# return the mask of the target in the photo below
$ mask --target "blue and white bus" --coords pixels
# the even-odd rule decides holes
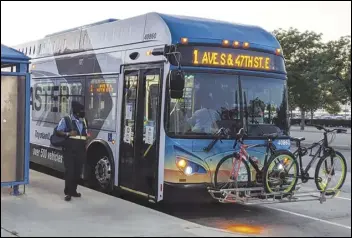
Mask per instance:
[[[150,200],[157,202],[182,194],[196,194],[210,198],[206,187],[213,182],[214,171],[219,161],[233,151],[234,138],[218,141],[210,152],[202,150],[214,139],[214,134],[221,125],[234,133],[243,127],[248,133],[247,145],[264,141],[263,133],[279,132],[286,139],[289,132],[287,97],[287,77],[281,47],[273,35],[260,27],[243,25],[213,20],[152,13],[123,20],[112,19],[48,35],[42,39],[14,47],[30,57],[32,78],[31,93],[31,161],[59,171],[64,170],[61,150],[50,145],[49,137],[61,118],[69,113],[71,100],[77,100],[85,104],[90,139],[87,148],[87,158],[82,177],[97,189],[107,192],[117,188],[145,196]],[[180,70],[184,76],[184,85],[170,81],[171,75]],[[264,147],[248,151],[260,160],[264,158]],[[280,149],[287,149],[291,146],[289,140],[283,139],[275,142]],[[208,111],[212,121],[205,120]]]

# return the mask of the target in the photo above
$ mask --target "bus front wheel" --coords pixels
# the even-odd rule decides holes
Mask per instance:
[[[113,171],[114,169],[113,162],[103,145],[96,145],[88,149],[87,154],[87,161],[89,169],[90,174],[89,175],[89,183],[90,187],[96,190],[106,193],[111,193],[113,189]]]

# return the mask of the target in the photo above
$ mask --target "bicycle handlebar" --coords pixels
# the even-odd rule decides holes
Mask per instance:
[[[320,125],[312,125],[315,127],[319,130],[323,130],[327,133],[331,133],[336,131],[336,133],[346,133],[347,131],[347,129],[336,128],[332,130],[327,129]]]
[[[222,127],[214,134],[215,138],[209,145],[202,149],[207,152],[209,152],[213,147],[220,138],[221,140],[221,136],[226,136],[224,137],[230,138],[230,130],[226,128]],[[238,141],[241,143],[243,143],[243,141],[242,141],[245,136],[248,136],[243,127],[238,132],[235,137],[235,143],[234,147],[236,146]],[[277,133],[274,133],[270,134],[263,134],[264,138],[265,136],[267,140],[274,140],[280,135]]]

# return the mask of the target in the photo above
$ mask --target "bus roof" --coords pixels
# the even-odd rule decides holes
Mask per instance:
[[[122,20],[110,19],[63,31],[51,34],[37,41],[30,42],[14,47],[33,58],[64,54],[65,53],[99,49],[148,42],[154,42],[159,45],[164,44],[174,44],[179,43],[182,37],[188,38],[189,42],[196,42],[202,44],[210,43],[221,44],[223,40],[247,42],[255,48],[267,50],[274,50],[280,47],[279,43],[271,33],[259,27],[200,18],[181,16],[176,16],[157,13],[149,13],[142,15]]]
[[[109,19],[108,19],[101,21],[93,23],[86,25],[82,25],[84,26],[77,27],[62,31],[51,34],[46,35],[45,37],[50,37],[56,35],[62,34],[68,32],[77,30],[81,28],[95,26],[95,25],[99,25],[112,22],[117,21],[117,19],[111,18]]]
[[[171,33],[173,43],[178,43],[181,37],[185,37],[191,39],[192,37],[195,41],[205,43],[214,43],[214,39],[216,41],[228,40],[233,41],[248,42],[252,44],[267,46],[275,49],[281,47],[274,36],[260,27],[226,22],[202,18],[179,16],[174,16],[162,14],[159,14],[167,25]]]

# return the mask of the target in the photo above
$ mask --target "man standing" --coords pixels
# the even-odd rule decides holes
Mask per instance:
[[[72,101],[72,113],[70,116],[69,124],[68,126],[63,117],[58,124],[57,131],[58,134],[67,138],[64,144],[63,149],[63,158],[65,169],[65,187],[64,191],[65,195],[65,201],[70,201],[72,197],[81,197],[81,194],[77,192],[77,188],[81,173],[84,160],[86,156],[87,126],[85,118],[84,106],[76,101]]]

